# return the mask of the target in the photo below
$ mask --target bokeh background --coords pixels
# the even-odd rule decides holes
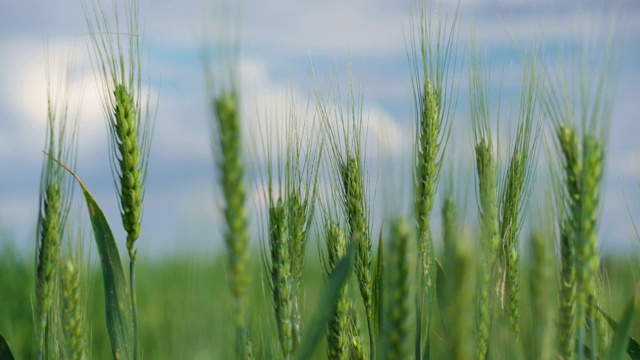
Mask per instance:
[[[407,52],[412,11],[409,0],[244,0],[242,19],[240,69],[244,119],[248,130],[268,126],[274,109],[291,99],[302,108],[314,106],[313,88],[330,86],[332,79],[346,86],[350,71],[363,94],[363,112],[368,123],[367,142],[372,169],[381,169],[385,163],[401,169],[411,154],[412,87]],[[0,0],[0,227],[8,241],[27,254],[34,250],[39,181],[46,116],[46,49],[60,59],[71,53],[75,69],[71,95],[76,105],[80,102],[78,172],[105,210],[119,239],[123,239],[107,153],[107,135],[96,78],[92,70],[88,34],[80,0]],[[150,160],[142,236],[138,243],[140,256],[150,257],[187,251],[215,251],[222,246],[219,211],[216,204],[215,173],[208,134],[210,117],[201,59],[203,34],[215,41],[216,21],[228,21],[202,0],[142,0],[141,9],[148,79],[153,107],[157,106],[156,124]],[[589,43],[594,54],[601,51],[613,17],[615,42],[615,99],[606,170],[600,239],[603,252],[623,252],[640,248],[631,222],[640,218],[640,1],[461,0],[459,12],[459,52],[468,51],[472,35],[486,56],[495,91],[503,91],[502,126],[507,127],[510,113],[517,114],[517,97],[523,49],[539,44],[541,54],[555,46]],[[449,154],[459,159],[460,179],[472,177],[471,147],[466,67],[460,62],[460,95]],[[410,180],[409,173],[376,170],[372,182],[379,187],[376,198],[379,208],[397,192],[407,193],[407,186],[389,186]],[[259,208],[262,192],[259,177],[249,177],[249,202]],[[247,155],[250,165],[264,161],[255,151]],[[456,6],[454,2],[443,2],[450,21]],[[471,221],[475,221],[475,202],[467,202]],[[245,139],[248,144],[257,143],[259,135]]]

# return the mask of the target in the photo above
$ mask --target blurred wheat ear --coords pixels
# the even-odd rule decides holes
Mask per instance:
[[[563,334],[560,339],[559,350],[564,358],[584,357],[587,346],[595,354],[606,356],[606,350],[608,334],[597,311],[599,301],[596,283],[600,280],[600,255],[598,249],[597,229],[599,221],[601,186],[605,163],[605,153],[614,97],[613,84],[615,80],[615,59],[611,36],[604,41],[605,47],[597,52],[584,51],[580,62],[569,69],[560,61],[556,68],[549,70],[545,77],[545,86],[542,95],[544,110],[550,121],[555,141],[555,152],[553,156],[560,160],[560,165],[554,169],[557,173],[555,182],[559,220],[561,252],[561,281],[562,287],[560,324]],[[582,44],[587,50],[589,44]]]
[[[337,360],[349,359],[349,349],[350,339],[349,332],[350,328],[349,311],[351,304],[349,297],[349,288],[347,283],[342,288],[336,307],[331,316],[327,328],[327,355],[328,359]],[[331,220],[327,220],[324,229],[324,237],[327,249],[328,259],[325,267],[327,278],[335,270],[339,262],[345,256],[347,243],[344,234],[338,225]]]
[[[233,6],[229,6],[218,13],[218,26],[224,29],[217,29],[216,35],[223,34],[212,47],[206,40],[203,45],[203,67],[211,113],[210,123],[210,136],[213,155],[218,172],[218,183],[222,193],[222,207],[226,227],[224,236],[227,252],[229,284],[235,305],[234,318],[236,359],[247,359],[251,350],[248,334],[247,321],[249,274],[248,268],[249,254],[249,236],[246,203],[245,170],[240,93],[239,84],[239,38],[228,30],[236,27],[240,11]],[[217,63],[213,61],[215,55]]]
[[[505,282],[506,314],[515,337],[518,338],[520,333],[520,257],[520,234],[532,187],[539,146],[541,124],[538,112],[538,97],[540,82],[536,67],[536,55],[534,52],[524,66],[518,123],[513,146],[502,188],[502,202],[500,206],[500,236],[504,256],[505,272]]]
[[[494,306],[490,291],[493,286],[493,282],[501,277],[500,270],[497,266],[498,262],[498,251],[500,242],[499,233],[498,200],[496,176],[496,157],[490,123],[489,102],[488,73],[484,70],[481,57],[474,48],[471,55],[469,82],[471,93],[470,99],[477,177],[477,190],[479,203],[480,225],[481,260],[479,265],[477,316],[477,354],[479,358],[484,359],[488,356],[490,330],[492,321],[491,316],[492,307]]]
[[[61,243],[65,231],[73,190],[73,179],[67,176],[66,172],[54,162],[50,156],[45,156],[43,161],[40,184],[40,194],[37,233],[36,260],[36,314],[37,358],[42,359],[57,353],[56,343],[61,329],[56,329],[51,321],[51,311],[56,295]],[[73,69],[70,57],[66,59],[66,65],[57,68],[47,52],[46,80],[47,84],[47,114],[45,151],[75,167],[77,147],[76,135],[77,121],[75,117],[69,115],[69,94],[73,73]]]
[[[85,267],[84,244],[84,233],[82,230],[82,218],[78,215],[77,224],[77,230],[72,234],[67,234],[66,239],[66,247],[61,264],[61,272],[63,323],[63,328],[65,337],[66,351],[65,357],[71,359],[76,360],[85,359],[89,351],[89,336],[90,332],[86,319],[87,296],[88,260]]]
[[[403,359],[409,356],[409,311],[410,297],[409,288],[408,243],[412,240],[409,225],[406,219],[401,218],[391,222],[390,231],[390,241],[387,253],[385,268],[386,274],[383,298],[384,308],[384,314],[382,328],[382,342],[384,346],[381,352],[383,359]]]

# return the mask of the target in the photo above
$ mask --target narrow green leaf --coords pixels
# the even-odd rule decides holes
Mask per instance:
[[[445,286],[436,286],[436,293],[439,307],[441,313],[445,314],[444,308],[450,303],[447,296]],[[446,276],[445,271],[441,262],[436,259],[437,273],[437,284],[446,284]],[[442,319],[443,325],[445,325],[444,318]],[[446,330],[446,325],[445,328]]]
[[[47,153],[49,156],[73,176],[81,187],[87,204],[87,208],[89,213],[102,268],[105,298],[105,308],[107,327],[111,343],[112,351],[114,359],[128,359],[132,357],[133,351],[132,318],[129,291],[117,246],[111,229],[103,212],[79,177],[69,168]]]
[[[627,353],[632,360],[640,360],[640,344],[633,337],[629,337],[629,345],[627,349]],[[601,308],[597,307],[598,310],[607,321],[611,328],[615,331],[618,325],[616,321],[603,311]]]
[[[328,321],[337,303],[342,288],[347,281],[353,267],[355,251],[355,242],[351,241],[343,258],[338,264],[329,277],[326,287],[319,301],[318,307],[311,320],[295,357],[297,359],[310,359],[317,345],[325,332]]]
[[[632,343],[635,343],[636,349],[637,351],[637,342],[631,338],[631,331],[640,307],[640,285],[637,285],[633,295],[626,306],[620,320],[617,324],[609,317],[607,319],[609,323],[614,330],[614,335],[609,354],[609,359],[615,360],[619,359],[621,360],[625,358],[625,353],[628,353],[632,359],[638,359],[638,353],[632,350]],[[603,314],[604,312],[600,309]]]
[[[632,360],[640,360],[640,343],[631,336],[629,339],[629,344],[627,349],[627,353]],[[602,308],[597,307],[598,310],[607,321],[611,328],[615,332],[618,327],[618,323],[610,316],[601,309]]]
[[[2,334],[1,332],[0,335],[0,360],[13,360],[15,359],[10,349],[10,347],[8,343]]]
[[[428,303],[427,308],[429,316],[427,315],[428,319],[427,323],[426,340],[424,348],[424,352],[422,355],[422,360],[430,360],[431,350],[431,345],[430,338],[432,314],[433,310],[437,306],[434,306],[434,298],[431,294],[431,299]],[[436,284],[445,284],[445,272],[443,267],[441,263],[438,259],[435,259],[436,269]],[[436,286],[436,295],[435,299],[438,301],[437,307],[441,307],[441,304],[446,304],[446,297],[444,291],[444,286]],[[446,332],[446,325],[443,318],[441,317],[443,327]],[[419,358],[417,354],[415,358]]]

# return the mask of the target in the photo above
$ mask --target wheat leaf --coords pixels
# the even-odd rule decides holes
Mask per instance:
[[[607,321],[614,332],[614,335],[609,353],[609,359],[624,359],[625,351],[631,359],[640,359],[640,345],[636,340],[631,337],[631,331],[640,306],[640,286],[637,286],[633,296],[627,304],[621,317],[619,322],[616,322],[612,317],[605,313],[602,309],[598,307],[599,311]]]
[[[355,243],[353,240],[349,245],[346,253],[329,277],[326,287],[321,297],[316,311],[309,325],[298,350],[295,357],[297,359],[311,359],[314,350],[325,332],[328,320],[335,307],[341,292],[342,288],[347,281],[353,267],[355,251]]]
[[[117,246],[111,229],[103,212],[80,178],[71,169],[49,154],[45,153],[72,175],[76,179],[84,194],[100,259],[103,277],[105,300],[105,308],[107,327],[111,344],[114,359],[130,359],[133,353],[132,318],[128,287]]]
[[[0,335],[0,359],[7,360],[11,360],[15,359],[10,349],[10,347],[7,341],[2,334],[1,332]]]

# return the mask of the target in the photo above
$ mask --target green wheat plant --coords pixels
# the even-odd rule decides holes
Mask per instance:
[[[211,108],[210,135],[212,150],[217,168],[219,183],[224,201],[222,205],[226,228],[224,236],[227,252],[229,275],[229,284],[235,304],[234,324],[236,333],[236,359],[247,359],[251,348],[248,335],[247,318],[249,275],[248,271],[249,249],[249,236],[246,203],[245,166],[242,142],[242,121],[240,95],[238,87],[239,75],[238,60],[239,56],[238,39],[230,39],[222,38],[221,43],[217,45],[215,55],[220,57],[217,63],[212,62],[214,53],[207,47],[203,54],[206,87]],[[231,36],[228,29],[223,29],[223,34]],[[233,18],[232,9],[228,9],[229,18]]]
[[[382,320],[382,337],[380,341],[383,347],[380,351],[383,359],[398,359],[407,358],[410,353],[409,340],[409,314],[410,302],[408,254],[408,247],[411,240],[411,229],[406,219],[400,218],[391,222],[390,231],[390,236],[387,254],[384,275],[385,277],[383,291],[383,304],[384,314]]]
[[[436,286],[436,259],[431,228],[431,215],[442,161],[448,141],[457,100],[457,88],[454,77],[458,71],[457,58],[457,12],[450,21],[442,14],[436,14],[436,7],[421,1],[411,20],[410,43],[408,52],[413,90],[415,115],[413,122],[415,136],[413,181],[414,187],[415,216],[418,230],[418,255],[422,270],[420,274],[422,291],[416,293],[416,303],[419,307],[426,297],[426,306],[427,320],[426,335],[428,345]],[[417,335],[415,344],[416,356],[420,357],[422,336],[418,333],[422,330],[422,319],[418,318],[416,324]]]
[[[529,62],[524,64],[519,110],[514,143],[508,159],[503,180],[499,179],[499,134],[495,148],[491,127],[489,73],[483,69],[482,60],[474,45],[472,50],[469,80],[471,91],[471,115],[473,127],[478,185],[477,190],[480,216],[482,260],[480,265],[482,270],[478,286],[478,335],[477,340],[478,356],[482,358],[489,356],[488,342],[492,326],[492,311],[498,300],[515,339],[519,339],[520,329],[520,234],[535,173],[541,128],[540,116],[538,112],[538,95],[540,84],[536,71],[536,53],[526,56]],[[500,128],[500,108],[498,103],[497,120]],[[497,296],[491,296],[490,291],[495,286]]]
[[[560,301],[559,326],[561,333],[559,340],[559,351],[566,359],[575,357],[576,336],[578,323],[576,319],[575,240],[572,228],[568,202],[579,198],[578,185],[579,171],[578,154],[579,148],[577,136],[574,130],[566,127],[562,127],[557,137],[563,155],[562,162],[564,169],[561,177],[555,179],[556,189],[556,201],[559,205],[558,227],[559,231],[559,244],[561,256],[560,267]]]
[[[533,62],[524,66],[520,104],[519,119],[513,147],[502,187],[502,201],[500,207],[500,236],[502,243],[505,266],[505,283],[506,311],[509,322],[517,339],[520,333],[519,306],[520,233],[523,223],[523,219],[531,189],[537,159],[540,129],[540,118],[538,114],[538,101],[537,96],[539,85],[536,74],[536,64]],[[529,57],[535,61],[535,53]]]
[[[499,239],[499,227],[496,173],[496,158],[490,124],[488,74],[483,70],[480,55],[476,53],[472,53],[469,79],[471,91],[471,116],[473,127],[477,176],[477,188],[481,226],[480,237],[482,256],[478,283],[477,336],[477,353],[479,358],[484,359],[488,354],[488,345],[491,322],[492,297],[490,295],[493,281],[501,275],[496,273],[498,259]]]
[[[374,321],[373,296],[372,242],[370,226],[369,191],[366,186],[368,177],[366,165],[366,158],[362,107],[362,99],[352,83],[348,96],[346,110],[342,104],[340,89],[336,85],[333,102],[329,103],[320,90],[316,88],[316,98],[320,120],[322,124],[328,148],[328,165],[332,187],[335,192],[330,195],[340,206],[342,215],[346,221],[347,229],[347,237],[350,242],[355,242],[357,251],[354,266],[354,271],[365,309],[366,318],[369,337],[369,347],[371,357],[375,355],[373,325]]]
[[[294,280],[292,279],[291,266],[292,262],[289,243],[289,215],[288,208],[280,198],[276,203],[269,203],[269,219],[268,223],[269,229],[270,263],[270,286],[272,290],[272,298],[278,330],[278,336],[284,359],[290,359],[293,351],[293,294]]]
[[[270,124],[261,130],[262,149],[256,153],[255,158],[261,158],[266,153],[265,173],[259,180],[257,187],[266,186],[262,189],[264,201],[268,206],[266,220],[268,236],[268,250],[262,248],[262,261],[269,279],[278,330],[280,334],[280,346],[286,358],[297,351],[300,341],[301,331],[300,294],[302,290],[302,282],[307,249],[314,215],[317,196],[318,171],[320,163],[321,147],[320,139],[307,135],[314,133],[314,120],[306,111],[298,109],[292,97],[288,96],[283,113],[276,112],[266,115],[265,120]]]
[[[75,360],[86,359],[89,352],[89,333],[86,316],[87,292],[87,286],[86,281],[88,270],[88,266],[84,263],[84,233],[80,224],[82,224],[82,218],[78,215],[77,224],[77,229],[73,234],[67,233],[66,238],[66,249],[63,253],[62,260],[60,264],[61,278],[62,302],[62,317],[63,331],[65,338],[66,348],[63,357]]]
[[[468,57],[458,50],[459,3],[453,14],[425,1],[414,2],[406,44],[412,108],[405,119],[389,122],[365,101],[365,93],[378,91],[349,79],[348,92],[337,75],[326,89],[313,68],[311,98],[304,106],[292,88],[283,104],[269,104],[263,116],[246,111],[253,91],[242,86],[238,3],[229,1],[217,14],[214,44],[201,45],[210,141],[214,163],[224,252],[137,259],[148,163],[154,123],[142,67],[143,43],[138,0],[82,1],[94,71],[97,75],[109,140],[108,151],[129,258],[129,277],[125,276],[116,239],[103,211],[76,172],[76,117],[69,112],[72,67],[46,68],[48,110],[39,199],[35,265],[0,247],[0,359],[174,358],[305,359],[613,359],[638,358],[640,343],[636,340],[640,310],[637,254],[628,254],[630,260],[599,252],[598,233],[612,103],[613,52],[608,41],[597,59],[565,64],[540,45],[514,53],[523,73],[506,81],[512,96],[493,86],[482,46],[471,39]],[[69,221],[72,189],[76,183],[81,187],[92,228],[91,236],[84,235],[82,219]],[[385,159],[408,165],[404,171],[369,159],[377,149]],[[100,266],[90,266],[87,240],[96,246]],[[468,110],[458,111],[458,93],[469,97]],[[376,139],[380,149],[367,148],[367,137],[375,133]],[[441,177],[443,163],[459,165]],[[542,199],[534,213],[529,212],[531,199]],[[380,190],[386,195],[383,205],[375,199]],[[539,147],[544,145],[548,158],[539,158]],[[389,143],[380,142],[385,135],[394,135]]]
[[[467,239],[460,239],[456,237],[452,243],[448,245],[444,257],[444,270],[456,277],[441,285],[446,287],[447,298],[449,302],[445,310],[450,326],[447,336],[446,356],[455,359],[470,359],[476,357],[476,344],[474,340],[476,333],[474,324],[475,310],[474,298],[476,282],[475,270],[478,262],[473,254],[474,250],[473,243]],[[451,199],[447,197],[442,209],[452,216]],[[451,219],[445,221],[450,222]]]
[[[458,216],[455,201],[451,190],[449,190],[449,194],[444,199],[441,211],[442,221],[442,234],[444,254],[453,254],[455,245],[460,235],[458,229]]]
[[[604,171],[605,148],[612,108],[612,73],[612,51],[609,40],[605,51],[597,55],[596,59],[586,56],[577,68],[577,83],[570,82],[563,74],[549,72],[544,100],[544,106],[556,139],[556,156],[561,159],[560,181],[556,182],[560,196],[557,202],[561,212],[559,223],[562,254],[562,268],[561,279],[563,286],[562,307],[571,317],[561,316],[563,329],[567,330],[560,343],[561,354],[566,358],[583,358],[585,346],[589,347],[594,354],[601,353],[605,349],[598,349],[606,335],[595,326],[598,319],[596,286],[599,277],[600,259],[597,241],[597,232],[602,178]]]
[[[332,360],[343,359],[350,359],[350,336],[351,325],[349,317],[352,304],[349,295],[349,287],[346,283],[342,289],[334,311],[329,319],[327,327],[327,357]],[[327,218],[323,233],[326,245],[327,259],[325,266],[325,270],[327,277],[335,270],[339,261],[345,256],[347,243],[343,232],[337,223],[331,220],[329,215],[325,215]]]
[[[546,232],[539,230],[535,230],[531,235],[533,250],[532,258],[533,262],[533,272],[530,276],[530,291],[533,303],[532,312],[535,322],[535,327],[532,329],[534,342],[533,349],[539,349],[539,359],[552,359],[555,355],[556,344],[554,344],[555,336],[558,332],[554,324],[557,315],[556,310],[556,304],[550,300],[554,295],[555,288],[549,285],[555,283],[555,277],[553,271],[555,267],[554,259],[554,255],[555,248],[553,242],[554,239],[552,230]],[[542,219],[546,217],[539,210]]]
[[[353,298],[353,284],[346,282],[340,291],[340,295],[336,302],[336,306],[328,320],[327,329],[327,358],[332,359],[353,359],[364,360],[366,356],[361,337],[357,308]],[[337,266],[346,255],[347,248],[351,242],[346,235],[346,221],[340,209],[340,202],[334,199],[335,194],[334,190],[325,189],[325,193],[319,196],[319,205],[322,209],[321,216],[321,237],[326,249],[326,254],[320,249],[318,250],[327,280],[337,271]]]
[[[67,177],[64,169],[57,166],[49,155],[44,158],[41,172],[36,254],[36,286],[35,307],[37,323],[37,358],[42,359],[56,351],[53,345],[59,340],[54,338],[48,341],[49,337],[57,336],[58,332],[52,325],[52,306],[56,301],[57,283],[62,241],[65,231],[72,197],[73,179]],[[47,153],[70,164],[75,164],[77,144],[76,138],[77,120],[69,111],[69,94],[73,71],[70,59],[67,59],[67,65],[57,69],[47,54],[46,80],[47,84],[47,114],[45,148]]]
[[[139,342],[139,327],[136,295],[135,266],[137,251],[135,244],[140,236],[146,178],[153,128],[153,118],[150,112],[148,95],[144,95],[142,88],[142,57],[143,35],[139,25],[139,2],[135,0],[125,0],[119,7],[119,2],[113,2],[112,13],[107,13],[103,4],[98,0],[91,6],[82,1],[86,21],[91,37],[93,62],[102,84],[102,104],[109,131],[109,154],[123,227],[127,234],[126,245],[130,260],[129,277],[133,327],[133,354],[135,359],[140,355]]]
[[[314,217],[318,192],[318,182],[319,168],[322,151],[321,138],[313,137],[315,131],[314,127],[307,128],[296,124],[302,121],[303,125],[307,123],[301,114],[297,114],[292,107],[289,120],[292,124],[288,141],[285,181],[290,224],[289,229],[289,243],[291,258],[291,265],[294,283],[293,294],[294,311],[293,315],[294,345],[294,351],[300,340],[301,326],[299,299],[303,289],[302,282],[307,249],[311,232],[311,227]]]

